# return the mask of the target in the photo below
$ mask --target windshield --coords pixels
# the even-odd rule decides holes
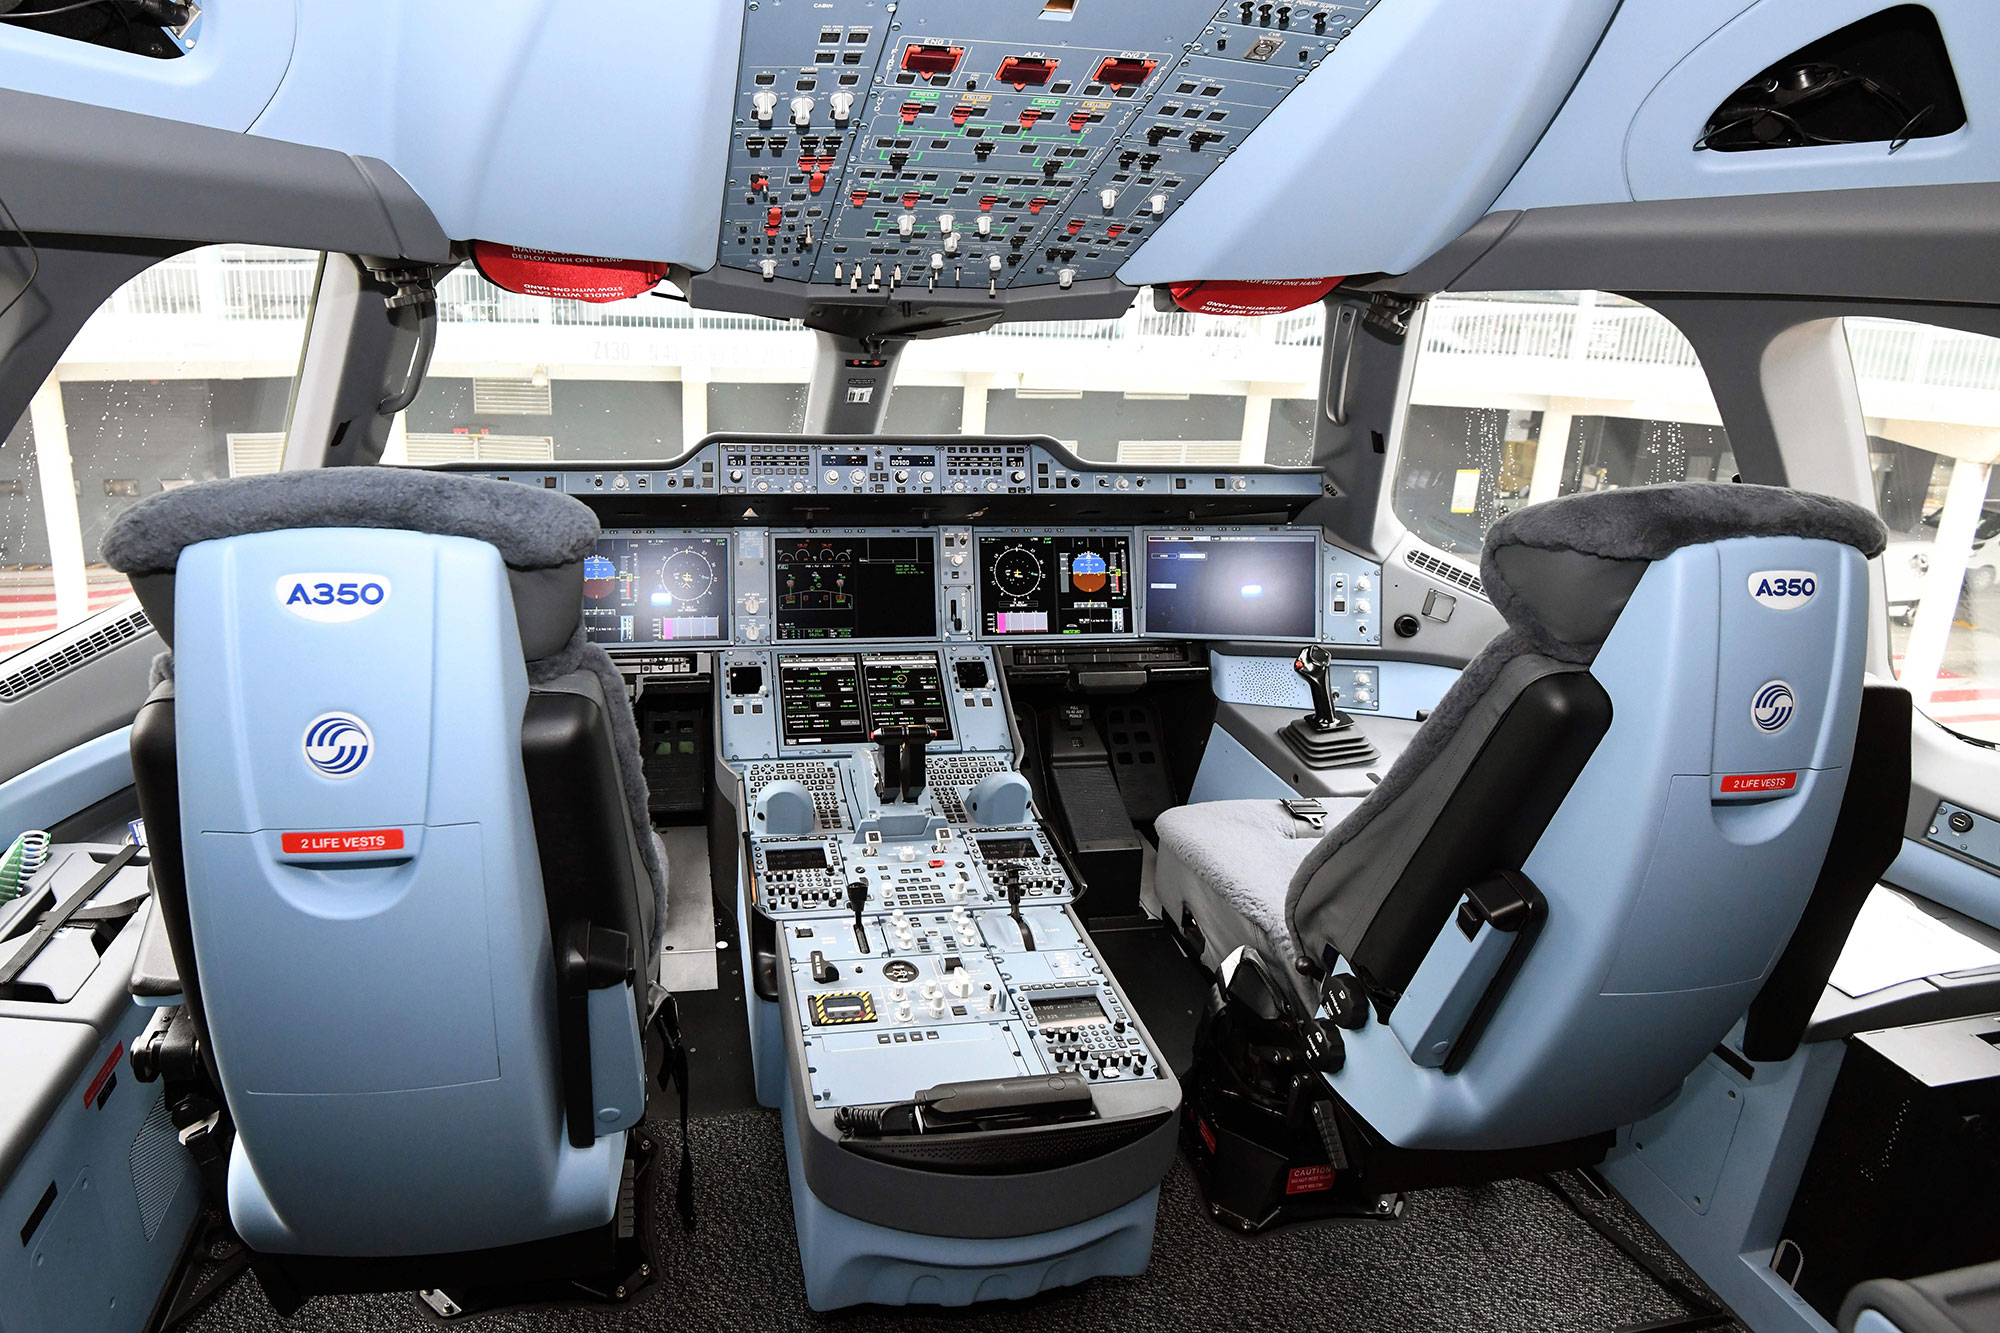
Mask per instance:
[[[385,461],[427,464],[460,459],[507,462],[641,460],[675,456],[710,432],[801,432],[816,338],[801,325],[749,316],[701,312],[657,295],[599,305],[503,292],[467,265],[440,282],[438,343],[424,389],[394,427]],[[1143,301],[1118,320],[1005,324],[985,333],[913,342],[904,354],[882,431],[892,434],[1047,434],[1093,461],[1171,464],[1308,463],[1325,311],[1317,305],[1282,316],[1231,318],[1153,312]]]

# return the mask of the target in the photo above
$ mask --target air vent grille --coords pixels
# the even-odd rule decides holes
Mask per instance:
[[[428,433],[410,432],[406,438],[407,460],[411,465],[424,466],[456,461],[480,461],[512,464],[551,461],[554,457],[553,437],[543,436],[518,436],[472,433]]]
[[[549,416],[552,411],[552,392],[550,384],[524,380],[474,379],[474,410],[476,415],[504,415]]]
[[[1484,596],[1482,583],[1477,574],[1457,564],[1443,560],[1427,551],[1412,549],[1405,552],[1405,561],[1410,567],[1439,580],[1459,586],[1477,595]]]
[[[128,614],[109,621],[81,637],[45,652],[24,654],[30,660],[0,676],[0,702],[13,702],[146,634],[152,628],[144,610],[135,608]]]

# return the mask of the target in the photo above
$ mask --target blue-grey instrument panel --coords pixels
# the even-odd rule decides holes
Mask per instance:
[[[1380,646],[1379,566],[1323,540],[1316,529],[1264,526],[968,528],[948,525],[937,529],[872,528],[610,529],[585,565],[585,623],[591,639],[614,649],[734,645],[821,646],[948,642],[1118,642],[1144,637]]]
[[[888,297],[900,287],[1000,290],[1108,277],[1371,10],[1376,0],[1295,0],[1284,4],[1159,0],[1143,5],[1047,3],[1024,35],[1018,12],[954,0],[769,0],[746,10],[718,262],[773,279],[832,284]]]

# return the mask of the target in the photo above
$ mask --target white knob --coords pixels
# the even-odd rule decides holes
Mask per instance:
[[[1162,193],[1155,193],[1150,198],[1151,211],[1157,215],[1166,212],[1166,195]]]
[[[1372,588],[1372,577],[1367,575],[1358,575],[1353,582],[1356,592],[1366,592]]]
[[[977,220],[976,226],[978,234],[983,237],[991,234],[991,217],[983,214]]]
[[[1369,600],[1365,599],[1356,599],[1354,603],[1354,612],[1358,615],[1366,615],[1370,613],[1371,609],[1371,604]]]
[[[760,270],[763,278],[768,281],[774,279],[776,270],[776,259],[766,258],[760,261]]]
[[[954,255],[959,252],[959,236],[956,232],[945,236],[944,243],[945,253]]]
[[[948,1003],[943,996],[938,996],[931,999],[929,1003],[931,1014],[935,1017],[941,1017],[945,1012]]]
[[[1101,190],[1099,196],[1102,209],[1107,212],[1113,208],[1119,195],[1115,189],[1107,187]]]
[[[916,848],[905,845],[899,849],[899,859],[905,862],[910,862],[916,860]]]
[[[1072,286],[1075,276],[1074,270],[1069,268],[1059,270],[1058,283],[1060,289],[1067,289]]]
[[[966,558],[963,552],[955,552],[950,558],[950,563],[955,566],[963,566]]]
[[[850,479],[854,484],[859,485],[865,482],[867,475],[865,471],[861,470],[856,470],[850,474]]]
[[[942,253],[938,252],[933,252],[930,257],[929,265],[934,272],[941,271],[944,265],[944,257]]]
[[[900,235],[907,237],[913,234],[915,218],[913,214],[903,212],[898,219],[898,228]]]
[[[842,91],[833,93],[829,99],[830,109],[835,122],[843,124],[850,118],[855,96],[849,92]]]
[[[761,91],[754,94],[752,99],[755,118],[760,122],[769,123],[774,115],[777,102],[777,94],[767,91]]]
[[[953,233],[955,218],[950,212],[939,215],[938,221],[941,232],[947,234]]]
[[[825,481],[830,484],[836,484],[839,479],[839,473],[834,470],[828,470],[825,475]]]
[[[753,595],[744,598],[744,611],[749,614],[757,614],[761,607],[761,598]]]
[[[907,1001],[896,1004],[895,1011],[895,1016],[898,1022],[911,1022],[913,1015],[913,1006]]]
[[[755,641],[761,637],[761,630],[757,625],[751,624],[744,628],[743,633],[746,640]]]
[[[890,989],[890,995],[892,1002],[903,1002],[907,996],[907,989],[905,985],[898,983],[892,985]]]
[[[808,96],[801,95],[792,99],[790,106],[792,122],[799,127],[808,127],[811,123],[814,100]]]
[[[907,929],[911,924],[905,913],[899,908],[893,912],[890,920],[892,925],[899,929]]]
[[[997,274],[1002,270],[1003,262],[1000,256],[996,254],[988,257],[988,268],[991,273]]]
[[[958,998],[965,998],[970,994],[972,984],[969,978],[959,975],[955,975],[947,982],[947,988],[952,996]]]
[[[921,481],[928,484],[935,480],[935,472],[927,470],[921,473]]]

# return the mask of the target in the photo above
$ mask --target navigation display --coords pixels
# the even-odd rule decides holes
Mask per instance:
[[[863,684],[868,723],[871,730],[886,725],[929,725],[937,739],[950,739],[952,734],[938,659],[935,653],[915,653],[906,655],[873,655],[862,658]]]
[[[982,536],[978,539],[981,629],[986,637],[1127,634],[1133,629],[1129,539],[1123,535],[1053,535]]]
[[[607,645],[722,642],[727,639],[731,560],[727,536],[689,536],[669,537],[611,536],[599,538],[594,553],[584,560],[584,624],[589,641]]]
[[[789,745],[830,745],[866,742],[877,727],[917,723],[932,726],[936,739],[951,739],[952,732],[937,654],[913,652],[860,655],[781,655],[778,660],[779,696],[782,740]]]
[[[1147,534],[1145,549],[1145,623],[1149,634],[1201,638],[1274,638],[1309,641],[1316,633],[1318,541],[1317,533],[1265,533]]]
[[[935,539],[931,536],[806,537],[784,535],[774,539],[776,637],[781,641],[936,637]]]
[[[864,742],[868,736],[855,657],[796,656],[780,658],[778,668],[782,739],[786,744],[817,745]]]

